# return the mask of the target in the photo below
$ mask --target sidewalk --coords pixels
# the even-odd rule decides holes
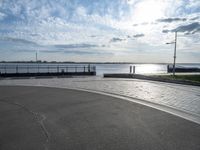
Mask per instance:
[[[136,79],[149,80],[154,81],[165,82],[170,83],[181,84],[185,85],[200,86],[200,83],[199,82],[189,81],[177,79],[164,78],[160,76],[160,78],[157,74],[156,76],[152,75],[148,75],[134,74],[104,74],[104,77],[107,78],[129,78]]]
[[[167,83],[152,81],[133,79],[120,79],[112,78],[90,77],[79,77],[77,78],[63,78],[41,79],[29,79],[7,80],[0,80],[0,85],[16,85],[39,86],[53,87],[64,88],[82,89],[86,90],[107,93],[120,96],[125,98],[136,99],[144,102],[156,104],[161,106],[165,106],[171,108],[178,110],[176,111],[184,112],[193,116],[200,120],[200,88],[196,86],[188,86],[177,84]]]

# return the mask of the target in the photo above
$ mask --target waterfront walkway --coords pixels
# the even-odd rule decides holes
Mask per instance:
[[[0,80],[0,85],[17,85],[40,86],[54,87],[65,88],[69,88],[86,90],[104,94],[109,94],[113,96],[119,96],[120,98],[132,101],[156,108],[182,117],[191,120],[200,124],[200,88],[195,86],[189,86],[176,84],[151,81],[132,79],[118,79],[112,78],[90,77],[83,77],[81,78],[60,78],[38,79],[24,79]]]
[[[153,108],[110,96],[95,93],[66,89],[41,87],[11,86],[0,86],[0,149],[5,150],[14,150],[18,149],[23,150],[63,150],[67,149],[74,150],[131,150],[135,149],[140,150],[189,150],[196,150],[200,149],[200,125]],[[93,83],[93,86],[102,88],[102,86],[111,85],[118,83],[121,88],[125,90],[126,80],[122,81],[114,80],[98,81],[100,80],[93,81],[86,79],[74,79],[73,81],[66,79],[43,79],[39,80],[8,80],[7,84],[21,83],[29,85],[33,84],[38,85],[60,86],[73,85],[85,86]],[[138,81],[128,82],[131,84],[140,84],[146,87],[152,85],[156,86],[152,83],[142,83]],[[175,87],[165,86],[165,89],[184,90],[184,87],[174,88]],[[189,88],[186,92],[191,93],[197,93],[199,89],[193,89]],[[146,89],[161,94],[158,90],[152,88]],[[139,96],[139,93],[135,93],[135,96]],[[107,87],[110,92],[112,88]],[[2,84],[7,82],[1,81]],[[117,89],[115,86],[113,89]]]

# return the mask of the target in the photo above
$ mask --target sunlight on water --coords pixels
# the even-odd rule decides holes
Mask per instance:
[[[166,73],[167,71],[166,65],[162,65],[148,64],[142,64],[140,65],[136,65],[136,73],[141,74],[158,73]]]

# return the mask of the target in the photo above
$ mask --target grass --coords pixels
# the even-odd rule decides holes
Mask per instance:
[[[178,80],[191,81],[200,83],[200,75],[174,75],[176,76],[170,75],[160,75],[157,77],[168,79],[174,80]]]

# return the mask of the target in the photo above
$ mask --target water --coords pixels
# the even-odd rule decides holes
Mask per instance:
[[[98,75],[103,75],[105,73],[129,73],[130,71],[130,66],[135,66],[135,73],[140,74],[163,74],[167,73],[167,64],[92,64],[96,66],[97,74]],[[195,67],[200,68],[200,63],[198,64],[178,64],[175,66],[180,67]]]
[[[107,73],[129,73],[130,71],[130,66],[135,66],[135,73],[141,74],[150,73],[167,73],[167,65],[155,64],[97,64],[96,66],[97,70],[97,74],[102,75],[100,74]]]
[[[130,66],[135,66],[135,73],[142,74],[158,74],[167,73],[167,64],[89,64],[92,66],[96,66],[96,69],[97,75],[102,75],[105,73],[129,73],[130,71]],[[0,66],[2,66],[0,69],[1,72],[4,72],[4,66],[14,66],[18,65],[20,66],[24,66],[24,68],[22,68],[18,71],[21,72],[27,72],[27,65],[36,66],[35,71],[36,71],[38,65],[41,66],[39,67],[44,66],[44,69],[40,69],[40,72],[47,72],[47,66],[52,65],[50,66],[55,66],[55,70],[51,70],[53,71],[51,72],[56,71],[56,66],[61,65],[65,65],[74,67],[77,66],[88,66],[88,64],[81,63],[83,64],[67,63],[68,64],[62,63],[57,64],[55,63],[43,63],[37,64],[33,63],[0,63]],[[200,68],[200,63],[198,64],[177,64],[177,66],[186,67],[196,67]],[[15,70],[10,70],[10,73],[13,72],[17,71]],[[77,71],[79,71],[78,69]]]

